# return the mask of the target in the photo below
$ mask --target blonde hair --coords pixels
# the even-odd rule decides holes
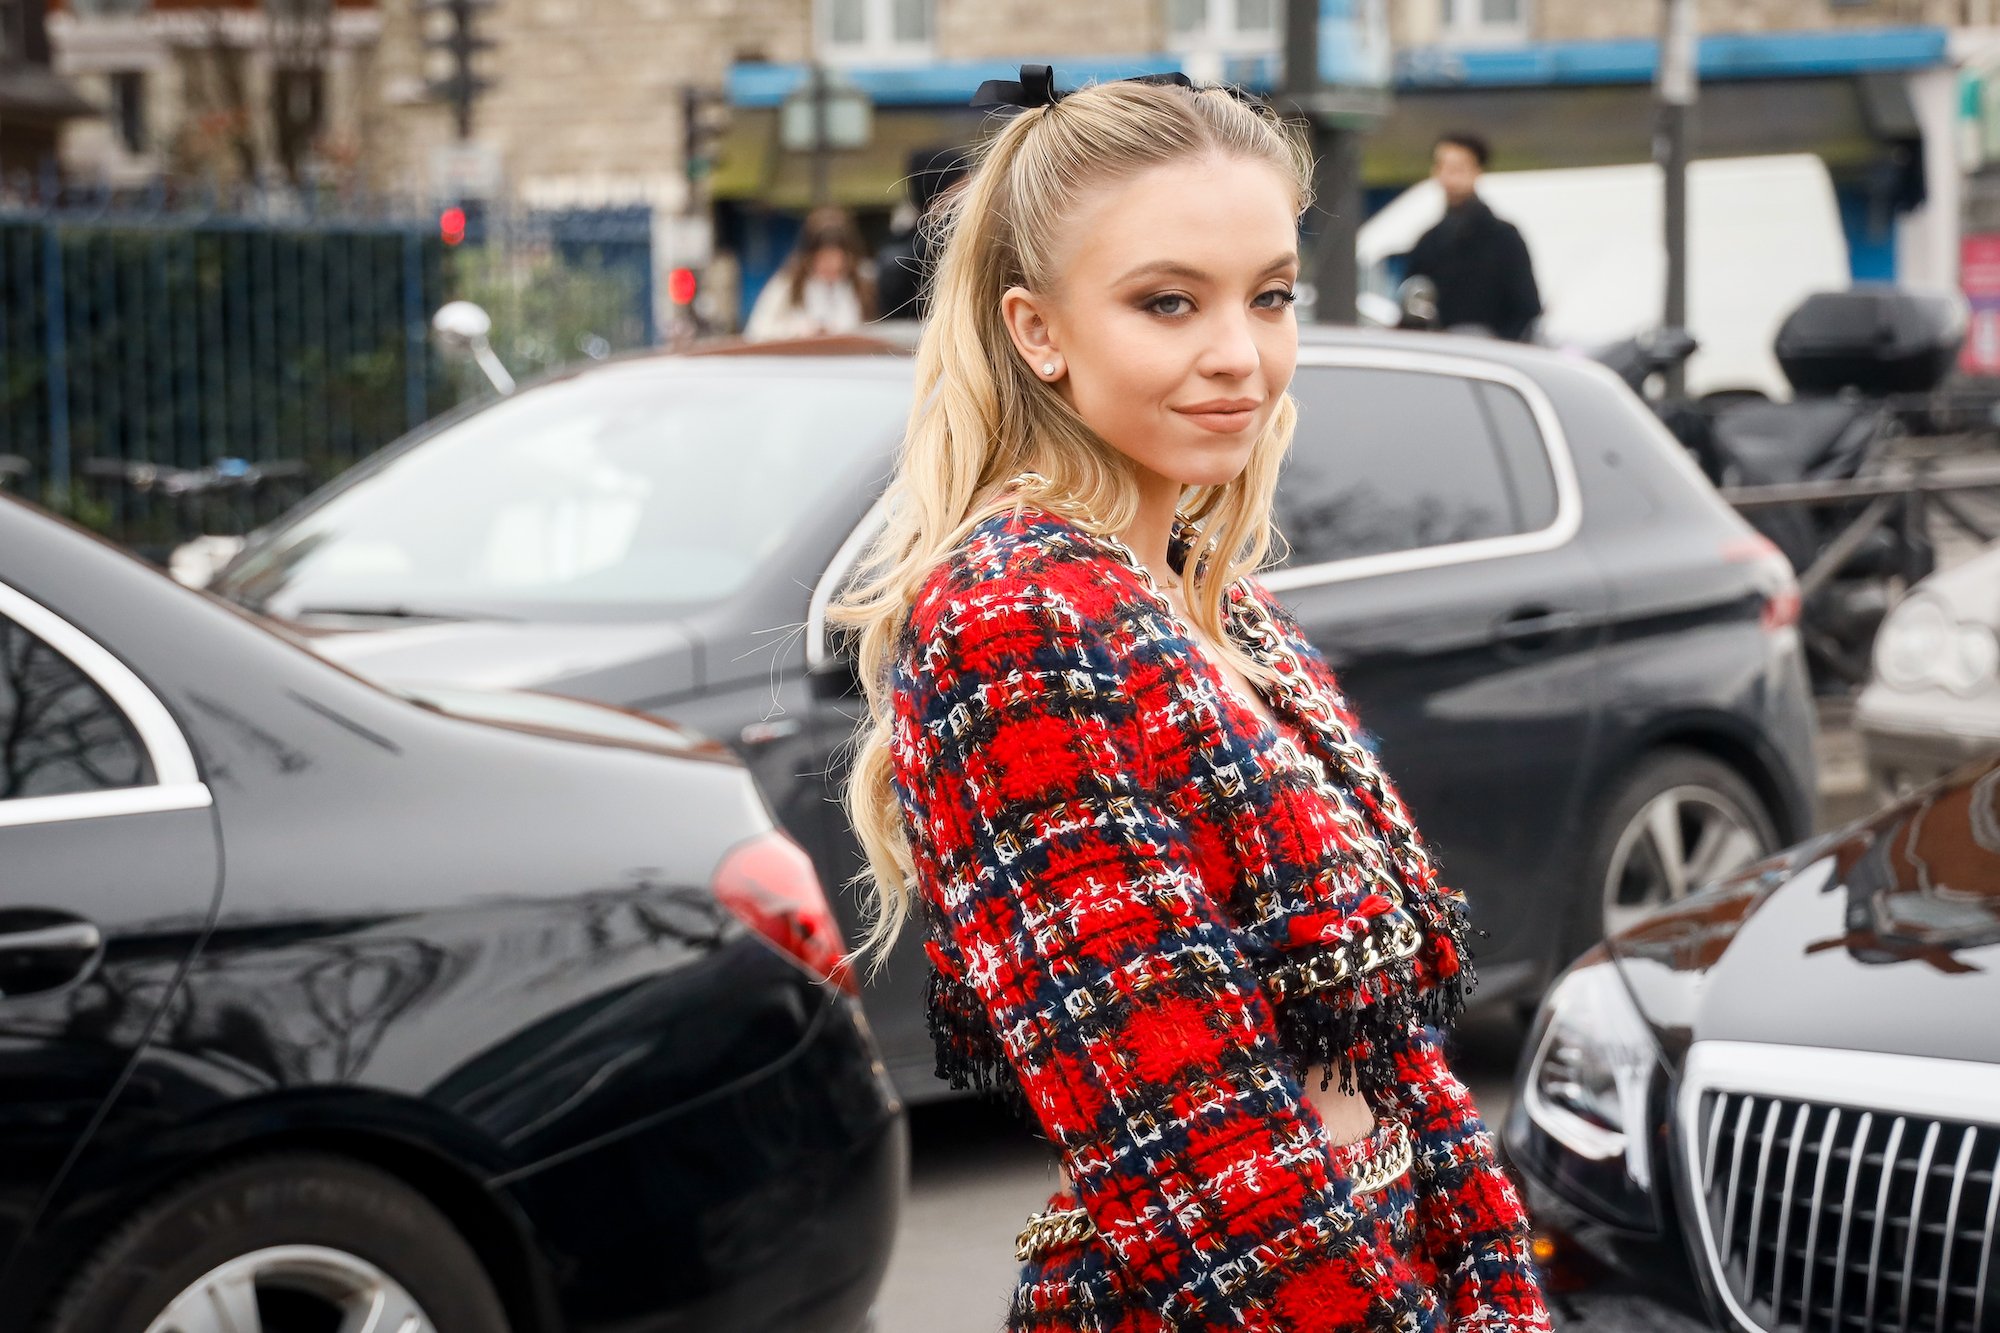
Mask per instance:
[[[977,151],[972,175],[936,212],[939,242],[930,316],[916,350],[914,402],[898,463],[884,499],[886,522],[829,612],[829,620],[848,630],[868,708],[845,789],[845,806],[867,861],[850,883],[873,886],[872,912],[854,957],[878,971],[917,898],[903,815],[890,776],[890,666],[917,592],[933,568],[981,521],[1032,496],[1008,495],[1004,483],[1024,469],[1042,474],[1054,495],[1078,505],[1104,534],[1120,534],[1137,514],[1138,496],[1131,461],[1089,428],[1053,385],[1038,379],[1015,352],[1001,314],[1001,297],[1011,285],[1046,293],[1054,288],[1053,250],[1066,218],[1083,192],[1160,165],[1213,155],[1266,162],[1286,176],[1302,214],[1311,198],[1310,155],[1296,129],[1226,91],[1116,81],[1089,86],[1014,117]],[[1296,405],[1288,395],[1281,400],[1237,479],[1184,496],[1181,511],[1199,525],[1201,538],[1183,564],[1185,594],[1192,619],[1239,671],[1262,683],[1270,675],[1222,632],[1225,585],[1257,568],[1270,548],[1270,497],[1296,422]]]

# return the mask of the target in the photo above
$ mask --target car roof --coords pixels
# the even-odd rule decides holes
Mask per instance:
[[[1348,347],[1404,352],[1418,351],[1462,359],[1479,359],[1505,365],[1533,375],[1555,366],[1574,366],[1579,358],[1571,351],[1487,337],[1324,324],[1308,324],[1300,326],[1301,347]]]
[[[874,370],[886,379],[908,374],[912,356],[912,326],[904,325],[882,336],[866,333],[755,343],[732,337],[682,349],[646,349],[556,372],[550,379],[616,365],[681,365],[698,361],[706,371],[722,365],[753,367],[759,374],[838,363],[843,375]],[[1575,354],[1556,349],[1483,337],[1325,324],[1301,324],[1300,346],[1365,348],[1487,360],[1532,374],[1558,364],[1574,364]]]

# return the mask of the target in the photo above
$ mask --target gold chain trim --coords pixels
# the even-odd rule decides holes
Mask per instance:
[[[1016,1260],[1026,1261],[1045,1251],[1084,1241],[1095,1234],[1095,1227],[1084,1207],[1041,1211],[1032,1215],[1016,1238]],[[1403,1178],[1413,1167],[1414,1153],[1407,1127],[1402,1121],[1389,1122],[1391,1141],[1383,1150],[1362,1161],[1352,1177],[1351,1197],[1379,1191]]]
[[[1388,930],[1386,943],[1380,943],[1372,933],[1348,944],[1329,944],[1313,956],[1276,965],[1265,973],[1263,980],[1279,1000],[1332,988],[1356,976],[1361,976],[1414,956],[1422,948],[1423,934],[1409,918],[1398,912]]]
[[[1050,1210],[1034,1214],[1017,1237],[1016,1259],[1024,1261],[1043,1251],[1082,1241],[1094,1233],[1095,1229],[1085,1209],[1079,1208]]]

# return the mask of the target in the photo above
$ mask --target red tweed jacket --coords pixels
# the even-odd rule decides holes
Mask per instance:
[[[1228,686],[1125,545],[1028,499],[983,521],[923,584],[891,667],[893,780],[906,818],[931,965],[930,1014],[942,1076],[1004,1097],[1033,1118],[1056,1146],[1101,1242],[1172,1328],[1309,1331],[1436,1328],[1435,1305],[1415,1289],[1432,1276],[1453,1329],[1529,1333],[1549,1328],[1522,1208],[1464,1087],[1445,1066],[1434,1026],[1452,1020],[1470,983],[1462,897],[1440,886],[1390,781],[1378,770],[1324,658],[1257,578],[1243,577],[1228,590],[1231,637],[1304,676],[1267,698],[1285,728],[1275,730]],[[1414,1142],[1423,1255],[1382,1254],[1323,1150],[1324,1129],[1301,1081],[1312,1072],[1362,1086],[1380,1115],[1403,1119]],[[1169,556],[1179,569],[1197,533],[1181,524]]]

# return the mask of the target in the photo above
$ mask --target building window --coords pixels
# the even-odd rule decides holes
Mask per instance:
[[[109,76],[110,108],[114,128],[125,151],[136,154],[144,152],[147,146],[145,106],[145,77],[143,71],[114,71]]]
[[[1280,16],[1278,0],[1167,0],[1167,22],[1170,46],[1180,51],[1209,51],[1225,53],[1267,52],[1278,45]]]
[[[818,0],[817,9],[821,52],[827,59],[843,63],[892,62],[929,59],[933,53],[933,0]]]
[[[143,15],[150,9],[150,0],[70,0],[66,7],[78,17],[110,17]]]
[[[1446,41],[1461,43],[1505,43],[1525,41],[1529,37],[1530,0],[1442,0],[1443,35]]]
[[[280,68],[272,70],[271,95],[272,126],[277,158],[291,180],[299,180],[324,124],[325,92],[323,72],[316,68]]]

